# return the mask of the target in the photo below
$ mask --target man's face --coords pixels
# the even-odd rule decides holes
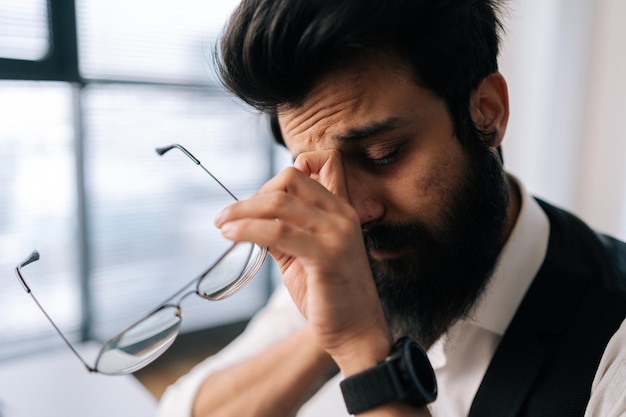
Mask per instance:
[[[416,84],[408,71],[389,58],[363,62],[333,73],[322,80],[300,106],[280,112],[278,117],[285,144],[294,157],[304,152],[335,149],[341,153],[350,201],[359,215],[374,277],[393,336],[410,335],[429,345],[455,320],[467,312],[485,286],[496,259],[506,215],[507,194],[502,171],[493,151],[481,144],[468,151],[462,147],[454,132],[453,125],[443,100],[430,91]]]

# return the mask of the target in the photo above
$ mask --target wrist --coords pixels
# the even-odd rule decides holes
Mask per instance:
[[[375,365],[386,357],[389,353],[393,344],[390,335],[386,332],[381,331],[353,338],[343,344],[329,353],[345,377],[358,373]]]
[[[297,337],[300,348],[307,349],[312,361],[316,363],[320,366],[329,368],[336,365],[336,363],[332,357],[320,346],[313,332],[309,326],[306,326],[296,333],[295,337]]]

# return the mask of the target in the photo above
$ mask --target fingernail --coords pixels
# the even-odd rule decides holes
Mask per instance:
[[[221,234],[225,237],[229,237],[230,233],[231,235],[234,229],[234,225],[231,223],[233,222],[228,222],[220,226],[220,230]]]
[[[214,224],[218,227],[219,227],[221,222],[222,222],[223,214],[223,210],[219,211],[221,212],[218,212],[214,219]]]

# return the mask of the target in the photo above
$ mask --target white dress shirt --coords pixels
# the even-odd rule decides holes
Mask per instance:
[[[469,316],[453,325],[427,352],[436,374],[439,390],[438,399],[429,407],[433,417],[455,417],[467,416],[474,397],[500,340],[540,267],[546,254],[550,228],[547,216],[518,181],[522,203],[517,222],[501,254],[489,286]],[[190,417],[193,400],[204,379],[212,373],[255,355],[304,326],[306,322],[293,303],[285,288],[280,286],[264,308],[256,315],[242,334],[218,354],[202,362],[165,391],[160,403],[158,417]],[[585,417],[626,417],[626,325],[623,324],[607,346],[593,383],[591,397]],[[348,417],[339,386],[342,377],[340,373],[326,383],[298,412],[297,417]]]

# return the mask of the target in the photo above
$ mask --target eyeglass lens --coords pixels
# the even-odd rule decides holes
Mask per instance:
[[[141,368],[155,359],[173,343],[178,334],[181,320],[181,314],[179,306],[167,305],[162,307],[144,319],[103,345],[96,364],[96,371],[107,374],[122,374],[131,373]]]
[[[223,298],[231,294],[243,286],[251,277],[249,270],[254,269],[254,273],[259,268],[255,266],[255,261],[261,251],[259,247],[251,243],[243,242],[236,245],[220,259],[210,271],[198,282],[197,291],[200,296],[208,299],[215,300]]]
[[[131,373],[143,367],[157,358],[173,343],[179,332],[182,314],[178,305],[164,305],[153,313],[110,340],[103,345],[96,364],[96,370],[101,373],[112,374],[124,374]],[[263,262],[267,250],[251,243],[243,242],[235,245],[204,275],[200,278],[197,284],[196,293],[203,298],[215,300],[227,297],[246,284],[256,273]]]

